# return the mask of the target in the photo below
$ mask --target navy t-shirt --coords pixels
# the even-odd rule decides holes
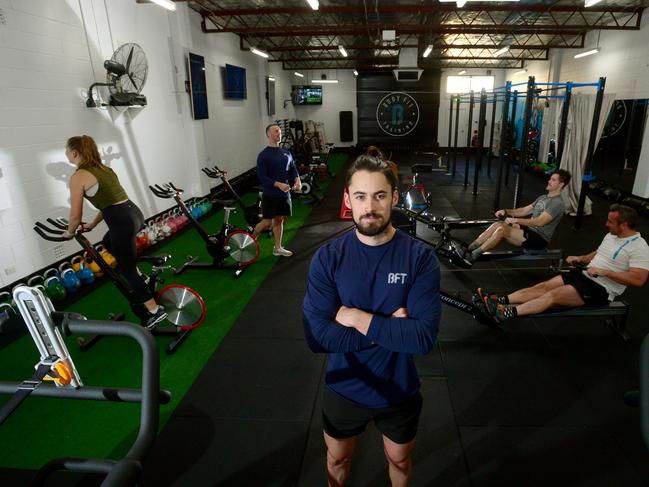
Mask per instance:
[[[280,182],[292,185],[294,181],[298,176],[298,172],[294,162],[292,154],[288,150],[277,147],[267,147],[259,153],[257,160],[257,173],[263,189],[263,195],[267,197],[282,198],[290,198],[290,192],[284,192],[274,186],[275,182]]]
[[[427,354],[434,345],[438,331],[441,312],[439,263],[432,248],[397,230],[393,238],[383,245],[369,246],[360,242],[354,230],[326,244],[317,251],[312,260],[309,272],[307,289],[303,305],[303,318],[307,343],[314,352],[328,353],[326,384],[334,392],[364,407],[379,408],[401,403],[419,390],[420,384],[412,354]],[[334,320],[341,305],[362,310],[374,314],[366,337],[353,328],[342,326]],[[392,318],[392,314],[401,307],[407,308],[408,318]]]

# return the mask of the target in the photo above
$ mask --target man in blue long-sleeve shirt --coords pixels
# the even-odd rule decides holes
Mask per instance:
[[[263,188],[262,197],[262,220],[255,228],[253,234],[256,238],[272,225],[274,240],[273,255],[290,257],[292,252],[282,247],[283,226],[286,218],[292,214],[290,192],[291,186],[298,191],[301,187],[301,182],[291,152],[279,147],[282,135],[280,127],[276,124],[271,124],[266,127],[266,135],[268,139],[268,146],[261,151],[257,159],[257,172]]]
[[[395,229],[390,222],[391,209],[398,199],[396,178],[386,163],[371,156],[360,156],[348,171],[345,198],[352,211],[356,229],[326,244],[316,252],[310,266],[307,290],[303,305],[305,333],[309,347],[315,352],[328,354],[325,394],[323,404],[324,437],[327,450],[327,471],[329,486],[343,486],[347,477],[356,438],[372,419],[382,434],[392,486],[408,485],[411,471],[411,455],[422,405],[419,381],[412,354],[428,354],[435,342],[441,313],[439,290],[439,264],[432,248]]]

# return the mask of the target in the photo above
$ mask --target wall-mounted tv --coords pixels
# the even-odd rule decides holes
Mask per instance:
[[[225,98],[230,99],[247,99],[246,80],[246,69],[244,68],[227,64],[225,66]]]
[[[191,99],[192,115],[195,120],[208,119],[208,107],[205,72],[205,66],[204,57],[193,53],[188,53],[188,60],[189,84],[189,90]]]
[[[314,85],[293,85],[293,105],[322,105],[322,86]]]

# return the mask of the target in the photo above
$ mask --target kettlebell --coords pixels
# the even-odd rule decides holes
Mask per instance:
[[[64,300],[67,296],[67,292],[61,282],[60,278],[56,274],[46,278],[44,282],[45,286],[45,291],[49,298],[54,301],[60,301]]]
[[[104,275],[103,271],[99,265],[88,253],[89,252],[85,252],[84,255],[84,261],[86,265],[91,271],[95,277],[100,277]]]
[[[196,205],[192,205],[190,211],[191,214],[194,219],[200,219],[200,218],[202,215],[202,211],[200,207]]]
[[[77,274],[81,270],[84,264],[83,259],[80,255],[76,255],[78,256],[73,257],[70,262],[72,268]]]
[[[21,315],[16,310],[9,302],[2,302],[0,305],[0,334],[10,333],[19,330],[25,325]]]
[[[45,292],[44,279],[43,277],[39,275],[35,275],[28,279],[27,284],[30,287],[35,287],[39,289],[44,292]]]
[[[69,294],[76,293],[80,289],[81,285],[81,281],[72,268],[71,268],[69,263],[65,262],[58,267],[61,273],[61,280],[64,287]]]
[[[118,264],[116,259],[102,244],[98,244],[95,248],[100,255],[108,265],[112,268],[116,268]]]
[[[151,244],[149,240],[149,238],[147,234],[144,230],[141,230],[136,236],[136,246],[138,253],[142,252],[144,249],[148,248]]]
[[[176,222],[175,217],[170,213],[168,214],[167,214],[165,222],[166,224],[169,228],[172,234],[176,233],[177,229],[178,231],[178,226]]]

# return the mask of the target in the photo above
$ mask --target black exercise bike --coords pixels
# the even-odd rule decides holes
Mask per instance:
[[[150,291],[156,302],[164,307],[168,315],[166,319],[174,326],[157,327],[151,332],[156,336],[170,336],[174,338],[165,351],[169,354],[173,354],[194,329],[201,325],[205,319],[206,309],[203,299],[197,292],[186,286],[177,284],[167,285],[158,291],[158,286],[165,281],[159,276],[163,271],[171,268],[167,263],[172,257],[168,254],[160,256],[139,256],[138,261],[152,263],[152,268],[147,281]],[[133,312],[141,321],[143,327],[150,315],[146,308],[135,296],[135,292],[123,276],[109,265],[97,250],[80,231],[73,236],[89,256],[94,260],[104,273],[126,298]],[[57,219],[47,218],[48,222],[51,226],[36,221],[34,228],[35,232],[45,240],[55,242],[62,242],[68,240],[62,235],[68,228],[67,221],[61,218]],[[78,340],[81,349],[86,350],[93,346],[102,336],[96,335],[91,337]],[[124,319],[124,313],[110,316],[113,321],[120,321]]]
[[[261,197],[253,204],[247,206],[238,193],[235,191],[227,177],[227,171],[219,169],[217,165],[212,168],[202,168],[202,170],[209,178],[216,179],[220,179],[224,185],[228,190],[240,208],[243,212],[244,218],[250,227],[254,230],[255,227],[262,219]]]
[[[181,196],[184,190],[174,186],[171,182],[163,186],[157,185],[149,186],[150,190],[158,197],[165,199],[173,198],[177,202],[178,206],[206,244],[207,252],[212,258],[212,262],[198,262],[199,257],[189,255],[185,263],[174,271],[174,275],[178,275],[188,268],[197,269],[221,269],[234,271],[234,277],[239,277],[246,268],[257,260],[260,251],[258,242],[250,232],[242,229],[236,229],[229,221],[230,214],[235,210],[230,201],[214,200],[214,202],[224,206],[225,216],[221,227],[218,233],[210,234],[187,207]]]

